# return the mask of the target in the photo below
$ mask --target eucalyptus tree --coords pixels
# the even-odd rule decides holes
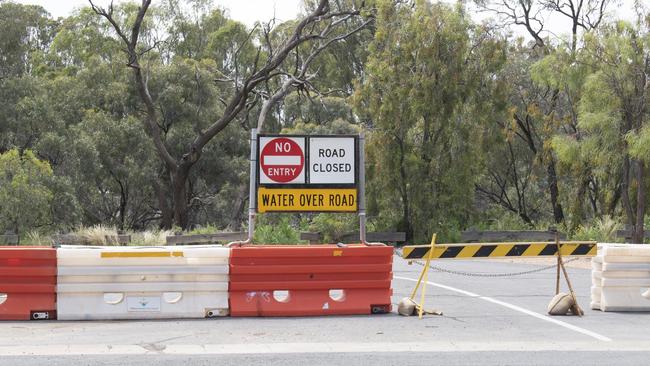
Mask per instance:
[[[609,196],[619,196],[626,222],[633,228],[633,243],[643,243],[644,223],[648,201],[646,193],[649,187],[647,166],[650,161],[650,74],[650,32],[643,23],[635,25],[621,21],[602,28],[586,37],[585,47],[578,60],[591,70],[584,83],[583,92],[579,107],[578,123],[582,133],[580,137],[573,135],[558,136],[554,142],[562,159],[580,161],[593,167],[597,177],[618,189],[607,192]]]
[[[498,203],[506,209],[516,212],[527,222],[532,223],[529,212],[540,212],[533,215],[543,220],[549,210],[555,223],[564,223],[567,215],[565,206],[569,205],[573,227],[583,219],[582,207],[585,196],[594,197],[597,184],[587,168],[583,166],[575,183],[571,174],[560,176],[551,142],[556,133],[579,134],[577,130],[577,108],[581,89],[570,82],[570,78],[552,77],[559,70],[553,70],[553,63],[560,59],[575,58],[575,53],[580,47],[581,36],[599,27],[604,21],[607,12],[614,0],[474,0],[475,4],[482,10],[495,16],[500,24],[524,31],[534,41],[528,51],[523,47],[514,45],[508,69],[516,71],[510,77],[510,114],[507,119],[497,123],[503,126],[505,136],[514,137],[502,143],[516,150],[528,149],[528,153],[511,155],[505,176],[489,175],[478,188],[479,193],[493,200],[498,196]],[[568,20],[570,39],[565,40],[557,27],[551,30],[549,26],[550,20]],[[548,72],[542,71],[535,76],[533,64],[546,58]],[[538,200],[536,190],[547,192],[547,204]],[[502,158],[505,147],[493,158],[498,160]],[[532,197],[522,195],[523,190],[530,192]],[[563,182],[569,183],[561,188]]]
[[[469,220],[472,213],[474,183],[481,169],[480,153],[482,145],[483,127],[503,106],[498,97],[499,81],[497,73],[505,59],[504,45],[501,39],[491,33],[490,29],[472,23],[464,14],[462,8],[454,8],[444,4],[431,4],[425,1],[416,1],[414,5],[384,1],[378,3],[375,37],[370,46],[365,74],[355,99],[361,117],[371,131],[368,140],[368,207],[370,214],[406,233],[409,240],[427,240],[432,231],[448,234]]]
[[[148,27],[155,26],[144,21],[151,4],[151,0],[143,0],[139,7],[125,17],[118,17],[112,4],[107,8],[98,7],[90,1],[92,9],[110,23],[126,54],[127,65],[132,71],[134,86],[144,107],[144,112],[142,116],[143,127],[152,141],[158,156],[164,164],[169,176],[169,184],[171,188],[174,222],[185,229],[189,223],[188,217],[189,193],[188,179],[193,167],[198,163],[210,142],[235,120],[255,108],[255,96],[264,83],[284,74],[278,70],[296,47],[316,41],[325,42],[319,28],[335,28],[340,26],[342,18],[360,15],[360,9],[355,7],[343,8],[336,5],[331,6],[329,1],[321,0],[313,10],[292,27],[288,37],[269,48],[264,48],[253,41],[255,30],[249,31],[243,39],[237,39],[224,45],[216,33],[213,43],[216,47],[226,46],[226,53],[220,61],[222,66],[212,79],[230,85],[212,98],[222,102],[222,106],[213,120],[203,125],[196,125],[192,137],[179,140],[180,153],[174,153],[165,138],[165,129],[166,122],[157,96],[151,92],[149,80],[152,76],[147,60],[151,51],[155,51],[158,43],[146,36]],[[247,63],[241,58],[252,55],[251,62]],[[251,48],[255,50],[250,54],[244,51]]]

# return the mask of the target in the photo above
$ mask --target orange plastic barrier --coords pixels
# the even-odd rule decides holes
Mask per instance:
[[[332,245],[318,246],[259,246],[237,247],[232,249],[230,263],[229,304],[231,316],[295,316],[340,315],[383,313],[391,312],[391,290],[393,247],[369,247],[361,245],[351,245],[343,248]]]
[[[56,296],[55,292],[57,271],[56,264],[56,250],[48,247],[34,247],[11,246],[7,247],[0,247],[0,320],[35,320],[56,319]]]

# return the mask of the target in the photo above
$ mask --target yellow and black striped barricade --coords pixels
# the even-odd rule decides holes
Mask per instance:
[[[430,259],[469,259],[492,258],[525,257],[557,257],[557,243],[553,242],[505,242],[503,243],[476,243],[454,244],[416,245],[404,246],[402,250],[402,257],[405,259],[421,259],[429,257],[429,252],[433,250]],[[592,257],[596,255],[597,249],[596,241],[559,241],[561,256],[571,256]]]

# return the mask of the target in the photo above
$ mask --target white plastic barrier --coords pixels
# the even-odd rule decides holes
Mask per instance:
[[[602,295],[601,279],[602,279],[602,255],[598,255],[593,257],[591,262],[592,270],[592,274],[591,299],[590,308],[596,310],[600,310],[600,303]],[[602,248],[599,244],[598,249],[598,253],[602,253]]]
[[[604,311],[650,311],[650,245],[612,244],[599,247],[599,255],[592,260],[592,307]]]
[[[63,246],[57,250],[58,273],[57,296],[57,314],[59,320],[198,318],[228,315],[228,278],[230,249],[219,246],[131,247],[93,247]]]

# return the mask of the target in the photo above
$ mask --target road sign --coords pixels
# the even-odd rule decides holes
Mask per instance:
[[[259,149],[260,184],[305,184],[305,137],[260,137],[259,142]]]
[[[309,184],[354,184],[356,181],[356,160],[355,137],[309,137]]]
[[[351,188],[334,189],[330,188],[273,188],[259,187],[258,190],[257,204],[258,212],[307,212],[311,211],[330,212],[356,212],[358,207],[357,198],[357,188]]]

